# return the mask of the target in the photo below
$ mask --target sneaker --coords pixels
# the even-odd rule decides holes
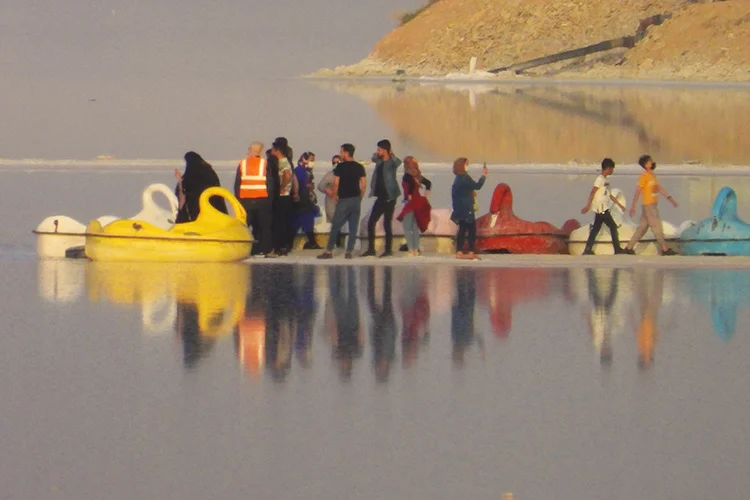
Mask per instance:
[[[376,253],[372,250],[368,250],[366,251],[359,256],[363,258],[370,257],[375,257],[376,255]]]
[[[667,250],[661,252],[661,255],[664,256],[674,256],[679,255],[673,250],[668,248]]]
[[[624,248],[623,248],[621,253],[624,254],[631,255],[635,255],[635,253],[634,249]]]
[[[346,252],[345,255],[345,259],[347,259],[348,260],[353,258],[352,252]]]
[[[323,253],[318,255],[317,258],[317,259],[326,260],[334,258],[332,252],[329,252],[327,251]]]
[[[627,253],[624,248],[615,248],[614,250],[614,254],[618,255],[619,254],[625,254]]]
[[[473,252],[470,252],[466,258],[472,260],[480,260],[482,259]]]
[[[583,251],[581,255],[594,255],[594,254],[593,250],[589,249],[587,249]]]
[[[303,246],[303,250],[322,250],[323,248],[316,242],[311,242],[307,241]]]
[[[385,251],[378,257],[383,258],[388,257],[392,257],[393,255],[394,254],[390,251]]]

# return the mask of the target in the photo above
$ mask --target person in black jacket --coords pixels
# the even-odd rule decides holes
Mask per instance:
[[[204,190],[214,186],[220,187],[220,182],[218,176],[211,165],[202,158],[198,153],[191,151],[184,155],[186,165],[184,173],[180,174],[179,170],[175,168],[175,176],[178,182],[175,190],[175,194],[179,201],[179,208],[175,223],[190,222],[196,220],[200,210],[199,199]],[[223,198],[215,196],[210,199],[211,205],[222,213],[228,213],[226,203]]]

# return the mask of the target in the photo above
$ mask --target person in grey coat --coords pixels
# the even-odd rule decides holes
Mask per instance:
[[[365,257],[375,256],[375,227],[380,218],[384,216],[385,246],[384,251],[380,257],[392,256],[392,243],[393,239],[392,226],[392,221],[397,201],[400,197],[401,192],[397,178],[397,171],[402,162],[399,158],[394,155],[389,140],[385,139],[377,142],[377,151],[373,157],[375,164],[370,190],[370,197],[376,197],[375,203],[372,208],[368,222],[368,249],[360,256]]]
[[[335,185],[335,179],[334,170],[341,160],[341,156],[335,154],[332,158],[332,169],[324,175],[317,187],[318,191],[325,194],[325,208],[326,220],[328,223],[332,223],[336,205],[334,183]]]

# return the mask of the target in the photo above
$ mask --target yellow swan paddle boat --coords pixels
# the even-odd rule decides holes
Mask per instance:
[[[212,187],[205,190],[199,198],[200,212],[196,221],[178,224],[166,231],[144,221],[132,220],[118,220],[103,226],[96,219],[90,222],[86,230],[85,254],[93,261],[132,262],[154,261],[163,262],[229,262],[243,260],[249,256],[252,248],[252,238],[246,224],[246,212],[236,198],[226,188]],[[234,210],[234,218],[216,210],[208,201],[212,196],[220,196],[227,200]]]

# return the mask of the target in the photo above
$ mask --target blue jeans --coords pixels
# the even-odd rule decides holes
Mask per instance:
[[[414,212],[410,212],[403,217],[402,224],[405,236],[409,250],[419,250],[420,232]]]
[[[352,252],[354,248],[356,241],[361,209],[361,197],[346,198],[339,199],[335,209],[330,233],[326,250],[331,252],[338,240],[340,231],[344,224],[348,221],[349,233],[346,248],[346,252]]]

